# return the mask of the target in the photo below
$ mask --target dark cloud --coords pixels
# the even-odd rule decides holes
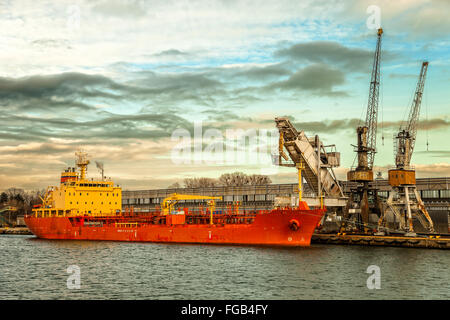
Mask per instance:
[[[364,125],[364,120],[354,119],[340,119],[334,120],[312,121],[308,121],[304,122],[296,120],[295,116],[289,116],[285,116],[290,119],[295,128],[308,132],[329,133],[335,133],[342,130],[356,130],[357,126]],[[442,119],[429,119],[431,120],[420,121],[418,128],[420,130],[429,130],[445,128],[450,126],[450,122]],[[391,129],[398,130],[403,121],[394,121],[392,122],[378,122],[378,128]],[[268,119],[264,120],[260,120],[259,123],[271,124],[274,120]]]
[[[176,49],[169,49],[155,54],[152,56],[159,57],[175,57],[184,56],[188,56],[191,55],[185,52],[180,51]]]
[[[16,116],[0,116],[0,120],[5,124],[0,131],[0,137],[10,140],[46,141],[50,138],[81,139],[87,141],[97,139],[157,139],[166,137],[170,137],[173,131],[178,128],[185,128],[192,131],[192,123],[179,116],[169,113],[161,114],[146,114],[124,115],[109,114],[109,115],[97,120],[85,121],[80,121],[64,118],[47,118]]]
[[[96,112],[98,104],[103,105],[131,102],[147,105],[174,106],[178,103],[192,102],[201,106],[211,106],[215,104],[218,97],[222,97],[227,92],[219,80],[213,79],[206,73],[158,73],[151,71],[145,71],[136,74],[136,80],[125,83],[119,83],[107,77],[100,75],[91,75],[80,73],[65,73],[53,75],[41,75],[19,78],[10,78],[0,77],[0,104],[15,112],[44,111],[55,112],[59,110],[64,111],[71,109]]]
[[[123,87],[106,77],[99,75],[91,75],[79,73],[61,73],[63,74],[49,75],[42,75],[19,78],[8,78],[0,77],[0,94],[4,97],[18,96],[39,97],[45,96],[73,94],[82,90],[88,90],[85,88],[100,86],[116,90]]]
[[[234,77],[244,77],[250,80],[260,80],[264,81],[273,78],[278,78],[290,75],[291,73],[284,65],[280,64],[259,67],[258,66],[254,67],[240,68],[238,70],[234,75]]]
[[[126,91],[126,87],[117,83],[106,77],[99,75],[91,75],[79,73],[63,73],[54,75],[40,75],[18,78],[10,78],[0,77],[0,102],[3,106],[7,106],[16,111],[31,111],[54,110],[58,109],[65,110],[72,108],[76,108],[84,110],[93,110],[94,108],[83,101],[87,98],[110,99],[118,100]]]
[[[356,48],[349,48],[344,46],[337,42],[327,41],[313,41],[315,42],[300,43],[284,49],[281,49],[275,52],[276,56],[288,58],[295,60],[306,61],[317,63],[338,63],[351,70],[366,70],[370,64],[371,59],[373,59],[373,52],[367,50]]]
[[[324,64],[313,64],[299,70],[289,77],[287,80],[274,83],[270,86],[273,88],[277,88],[283,90],[301,90],[310,91],[318,95],[326,95],[330,96],[337,95],[347,95],[345,92],[333,91],[334,87],[345,83],[345,74],[341,71],[330,67]]]
[[[208,120],[213,121],[225,122],[242,119],[240,117],[234,113],[228,110],[221,110],[209,109],[207,110],[202,111],[202,113],[207,115],[208,116]]]
[[[331,41],[314,41],[312,42],[308,42],[296,44],[288,48],[280,49],[275,52],[275,56],[302,62],[322,63],[326,63],[339,66],[346,70],[353,71],[360,71],[365,72],[371,68],[374,53],[373,50],[346,47],[337,42]],[[383,60],[388,60],[395,57],[394,53],[382,51],[382,56]]]

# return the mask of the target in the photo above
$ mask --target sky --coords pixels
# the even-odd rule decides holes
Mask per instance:
[[[0,108],[0,189],[17,187],[29,190],[41,189],[58,183],[60,173],[66,166],[74,166],[75,151],[82,147],[89,154],[91,161],[87,176],[99,178],[94,161],[104,162],[105,174],[127,190],[163,188],[191,177],[217,178],[224,173],[239,171],[249,174],[268,174],[274,183],[295,183],[296,169],[275,167],[271,163],[271,154],[277,151],[274,117],[288,117],[298,130],[303,130],[309,138],[318,135],[325,144],[334,145],[341,154],[341,166],[335,170],[339,178],[344,179],[346,171],[355,164],[356,126],[364,124],[378,20],[383,30],[377,144],[374,169],[386,177],[388,169],[394,166],[393,136],[407,116],[413,97],[422,60],[429,61],[416,144],[412,161],[419,177],[450,177],[450,14],[450,2],[445,0],[350,1],[186,1],[103,0],[87,1],[0,1]]]

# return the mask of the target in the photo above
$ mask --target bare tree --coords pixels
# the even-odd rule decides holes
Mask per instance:
[[[168,189],[176,189],[181,188],[181,185],[177,182],[174,183],[168,186]]]
[[[241,172],[236,172],[229,174],[230,173],[224,174],[219,178],[219,180],[220,184],[226,186],[238,186],[247,185],[249,181],[247,175]]]
[[[271,179],[267,176],[265,175],[261,175],[253,174],[248,177],[249,183],[251,185],[265,185],[270,184],[272,183]]]
[[[253,185],[266,185],[272,183],[271,179],[267,176],[263,175],[247,175],[241,172],[236,172],[232,173],[228,173],[224,174],[219,177],[219,181],[220,185],[227,186],[232,186]]]
[[[201,177],[199,178],[188,178],[184,179],[184,186],[187,188],[196,188],[213,187],[217,185],[218,184],[216,179]]]

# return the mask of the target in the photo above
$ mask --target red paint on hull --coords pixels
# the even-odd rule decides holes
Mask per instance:
[[[94,226],[96,221],[102,221],[102,217],[77,217],[89,221],[90,225],[83,224],[77,225],[73,223],[74,217],[37,217],[29,216],[25,217],[25,221],[30,230],[39,238],[50,239],[102,240],[154,242],[181,243],[224,244],[272,245],[289,246],[309,246],[313,232],[326,210],[275,209],[268,213],[260,213],[256,214],[252,223],[248,224],[185,224],[173,225],[141,223],[137,226],[118,226],[113,223]],[[290,224],[294,218],[299,224],[299,228],[291,228]],[[132,217],[122,217],[121,223],[133,222]]]

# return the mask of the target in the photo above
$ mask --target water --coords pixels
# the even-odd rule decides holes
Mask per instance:
[[[164,244],[144,243],[39,240],[33,236],[0,235],[0,299],[450,299],[450,255],[448,251],[440,250],[403,248],[314,245],[308,248],[285,248]],[[369,276],[366,272],[368,265],[378,265],[381,271],[381,290],[369,290],[366,283]],[[78,265],[81,271],[81,289],[67,289],[68,265]]]

